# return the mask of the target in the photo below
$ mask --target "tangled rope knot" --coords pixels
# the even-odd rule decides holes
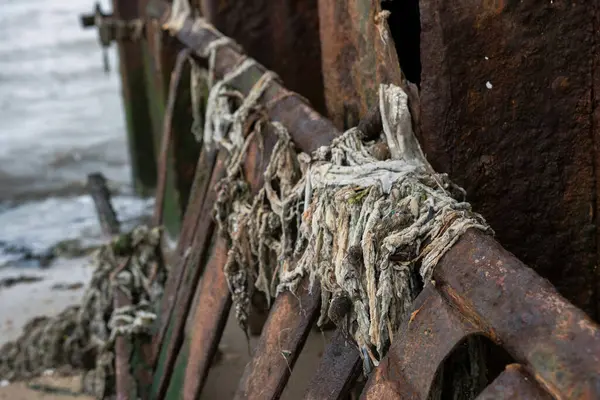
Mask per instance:
[[[162,294],[168,271],[162,260],[160,246],[161,229],[139,226],[132,231],[115,237],[113,241],[98,250],[93,261],[94,271],[92,279],[85,292],[81,304],[67,308],[57,316],[35,318],[24,327],[22,336],[15,341],[5,344],[0,350],[0,380],[21,380],[38,376],[48,369],[67,367],[84,371],[84,391],[102,400],[115,394],[114,379],[114,346],[117,336],[126,335],[132,340],[136,337],[151,334],[151,327],[156,317],[155,310]],[[123,292],[131,301],[131,306],[119,308],[113,307],[116,290]]]
[[[297,152],[285,127],[264,117],[249,118],[252,112],[261,113],[257,102],[270,76],[264,75],[237,110],[233,111],[226,77],[211,88],[206,118],[209,128],[204,131],[204,145],[217,143],[229,153],[228,173],[219,184],[215,215],[221,233],[231,242],[225,269],[239,325],[246,331],[251,297],[254,290],[262,291],[269,300],[283,291],[296,291],[302,279],[308,277],[311,289],[320,284],[322,300],[319,325],[332,321],[347,332],[361,352],[365,373],[381,360],[400,325],[407,318],[413,300],[431,279],[436,264],[465,231],[472,228],[494,234],[481,215],[472,211],[465,199],[465,191],[450,181],[447,174],[436,174],[425,158],[412,130],[407,94],[397,85],[381,85],[379,91],[379,108],[384,130],[373,140],[366,140],[364,133],[357,128],[350,129],[327,146],[317,150],[311,155]],[[268,124],[279,138],[264,174],[264,183],[256,195],[252,196],[241,167],[250,142],[262,136]],[[243,65],[229,75],[240,75],[248,65]]]

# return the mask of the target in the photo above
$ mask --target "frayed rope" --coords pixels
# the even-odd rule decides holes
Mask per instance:
[[[258,289],[269,298],[284,291],[296,291],[302,278],[308,277],[311,288],[318,284],[321,288],[322,306],[319,326],[330,320],[347,331],[363,355],[365,373],[382,358],[422,286],[430,281],[435,265],[463,234],[471,228],[493,233],[482,217],[471,210],[470,204],[464,201],[465,192],[449,180],[447,175],[435,173],[425,158],[412,131],[406,93],[395,85],[381,85],[379,92],[379,108],[384,125],[380,137],[371,142],[364,142],[357,128],[350,129],[329,146],[318,149],[312,156],[297,153],[285,126],[259,117],[250,127],[246,125],[251,112],[260,110],[255,104],[264,91],[270,77],[267,72],[235,112],[227,95],[227,82],[249,67],[243,64],[222,81],[211,87],[204,134],[205,147],[218,144],[229,152],[227,175],[219,184],[215,215],[221,232],[231,243],[225,270],[239,323],[246,331],[252,291]],[[278,140],[264,175],[264,184],[256,196],[252,196],[240,166],[250,142],[261,136],[268,123],[276,133]],[[382,146],[388,156],[381,160]]]

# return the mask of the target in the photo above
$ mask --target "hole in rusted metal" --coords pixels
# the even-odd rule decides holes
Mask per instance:
[[[381,4],[383,10],[387,10],[391,12],[388,22],[402,69],[407,79],[411,82],[420,85],[421,66],[420,51],[420,34],[421,30],[420,21],[419,0],[405,0],[401,1],[383,0]]]
[[[506,366],[516,361],[502,348],[486,337],[479,335],[474,335],[466,338],[458,344],[438,369],[436,381],[437,383],[438,395],[436,396],[434,387],[429,399],[452,400],[468,400],[475,399],[483,390],[490,383],[503,372]]]

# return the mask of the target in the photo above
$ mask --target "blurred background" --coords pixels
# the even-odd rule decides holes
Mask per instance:
[[[106,176],[113,191],[113,203],[125,230],[151,215],[153,199],[142,199],[133,195],[115,45],[108,52],[111,73],[104,72],[103,55],[95,29],[83,30],[78,15],[91,12],[94,4],[92,0],[0,0],[0,344],[17,337],[24,321],[36,315],[58,312],[67,304],[79,300],[83,286],[92,275],[88,265],[89,250],[101,241],[101,233],[93,203],[85,189],[87,173],[100,172]],[[110,10],[110,1],[101,1],[104,10]]]

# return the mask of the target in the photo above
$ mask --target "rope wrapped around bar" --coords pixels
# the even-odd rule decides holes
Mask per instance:
[[[466,230],[473,228],[493,233],[482,217],[471,210],[470,204],[464,201],[465,192],[449,180],[447,175],[435,173],[425,158],[412,130],[406,92],[394,85],[381,85],[379,92],[379,107],[384,129],[376,140],[364,141],[364,134],[356,128],[351,128],[329,146],[318,149],[313,155],[298,154],[284,125],[266,119],[266,112],[257,103],[273,74],[267,71],[235,111],[232,99],[236,91],[226,85],[233,77],[243,73],[253,61],[247,60],[222,80],[212,86],[207,107],[204,143],[208,148],[216,143],[230,153],[226,177],[219,183],[215,214],[221,232],[231,243],[225,270],[239,323],[245,331],[253,290],[261,290],[269,299],[285,290],[295,291],[303,277],[308,276],[311,286],[320,285],[322,298],[320,325],[330,320],[348,331],[363,355],[365,373],[369,371],[383,356],[423,284],[429,282],[436,264]],[[241,167],[250,142],[260,139],[268,126],[279,136],[264,175],[264,186],[252,197]]]
[[[111,243],[105,245],[98,250],[93,261],[94,271],[91,281],[84,294],[81,304],[69,307],[55,317],[37,317],[24,326],[23,334],[16,341],[5,344],[0,351],[0,380],[22,380],[41,375],[46,370],[66,367],[86,371],[83,384],[85,391],[99,399],[109,398],[115,393],[114,380],[114,347],[116,336],[127,335],[132,340],[137,336],[150,334],[151,327],[156,317],[157,302],[162,294],[167,275],[167,271],[160,254],[160,229],[141,226],[128,233],[117,236]],[[114,309],[115,290],[121,290],[131,301],[131,306]]]

